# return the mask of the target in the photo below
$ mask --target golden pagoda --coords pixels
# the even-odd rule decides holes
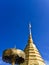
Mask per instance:
[[[33,43],[31,31],[31,24],[29,24],[29,36],[28,43],[25,48],[24,51],[26,55],[25,62],[22,64],[20,65],[46,65],[39,52],[34,43]]]

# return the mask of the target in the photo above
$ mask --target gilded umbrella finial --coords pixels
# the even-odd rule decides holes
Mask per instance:
[[[9,48],[11,49],[7,49],[3,51],[2,60],[5,62],[12,64],[12,65],[19,64],[23,63],[25,60],[25,54],[22,50],[13,48]]]

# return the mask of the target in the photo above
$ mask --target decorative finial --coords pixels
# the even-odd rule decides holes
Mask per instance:
[[[29,32],[31,36],[31,23],[29,23]]]
[[[13,47],[16,48],[16,45]]]

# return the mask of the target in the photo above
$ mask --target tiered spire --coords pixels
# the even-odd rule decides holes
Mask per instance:
[[[45,65],[45,64],[38,50],[33,42],[32,38],[31,29],[31,24],[29,22],[29,36],[28,43],[25,48],[24,51],[26,55],[26,57],[25,62],[21,65]]]

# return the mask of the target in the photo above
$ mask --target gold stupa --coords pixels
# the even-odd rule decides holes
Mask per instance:
[[[31,24],[29,24],[29,36],[28,43],[25,48],[24,51],[26,55],[25,60],[26,61],[22,64],[20,65],[45,65],[45,63],[39,52],[34,43],[32,38],[31,29]]]

